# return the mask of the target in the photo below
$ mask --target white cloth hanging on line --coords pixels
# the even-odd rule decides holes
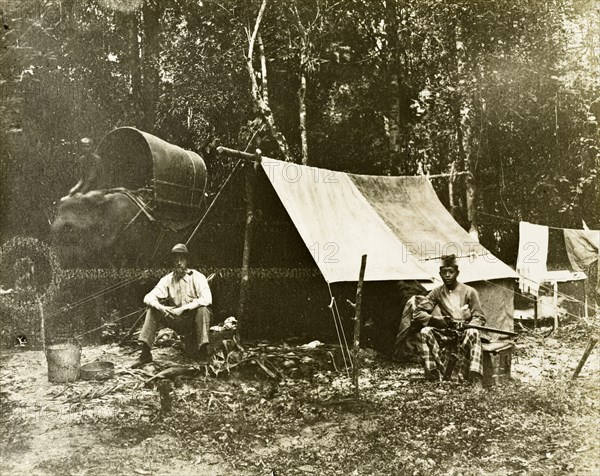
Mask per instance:
[[[522,292],[526,292],[538,297],[540,284],[547,273],[547,261],[549,241],[549,230],[547,226],[533,224],[526,222],[519,222],[519,248],[517,260],[516,270],[519,275],[519,287]]]

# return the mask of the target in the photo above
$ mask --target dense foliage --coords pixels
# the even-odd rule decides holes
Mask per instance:
[[[472,173],[482,242],[511,262],[514,258],[515,224],[496,217],[573,227],[600,227],[598,188],[600,97],[600,13],[592,0],[536,0],[527,2],[470,0],[343,1],[319,0],[269,1],[258,31],[268,74],[262,77],[259,48],[253,54],[258,83],[296,162],[304,159],[301,106],[305,106],[307,157],[308,164],[361,173],[393,174],[436,173],[467,170]],[[261,2],[250,0],[191,2],[176,0],[63,0],[25,0],[3,3],[0,124],[2,240],[16,234],[46,238],[51,204],[73,186],[80,172],[81,137],[90,137],[97,143],[111,128],[131,124],[185,147],[209,154],[219,144],[241,149],[260,147],[265,155],[282,157],[252,95],[245,57]],[[434,183],[461,223],[468,226],[466,187],[463,178],[455,180],[452,200],[448,200],[447,179]]]

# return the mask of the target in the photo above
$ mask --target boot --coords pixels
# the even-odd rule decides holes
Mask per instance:
[[[138,358],[134,362],[131,366],[132,369],[136,369],[141,367],[148,363],[152,362],[152,355],[149,347],[146,343],[142,343],[142,350]]]
[[[475,390],[480,391],[484,390],[483,379],[483,378],[479,373],[470,371],[472,372],[469,372],[469,382],[473,387]]]
[[[432,382],[439,382],[441,379],[441,375],[438,369],[436,368],[425,372],[425,377],[427,381]]]
[[[200,345],[198,350],[198,354],[197,358],[200,363],[208,363],[209,355],[208,348],[208,344],[205,343]]]

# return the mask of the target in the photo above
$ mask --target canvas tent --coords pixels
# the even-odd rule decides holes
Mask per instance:
[[[382,311],[386,302],[393,307],[393,283],[406,281],[419,282],[428,290],[439,284],[439,255],[452,253],[459,256],[460,280],[474,286],[479,292],[489,325],[512,331],[513,319],[513,287],[517,274],[474,240],[452,217],[439,200],[427,177],[389,177],[356,175],[283,162],[263,157],[256,169],[255,184],[256,205],[251,267],[254,272],[268,268],[314,269],[313,282],[318,274],[334,292],[346,283],[351,290],[358,278],[361,254],[368,254],[365,282],[377,291]],[[213,223],[205,227],[203,248],[206,253],[212,246],[205,240],[213,240],[213,249],[218,246],[221,255],[240,256],[240,229],[245,225],[238,219],[236,231],[227,236],[222,232],[236,226],[232,223],[226,226],[213,217]],[[221,204],[228,203],[228,210],[222,210],[220,221],[230,219],[245,208],[239,192],[244,190],[243,174],[239,174],[230,187],[232,193],[225,194]],[[328,294],[305,295],[307,301],[322,300],[322,312],[327,313]],[[283,301],[302,291],[303,287],[297,286],[288,298],[284,298],[280,289],[270,289]],[[224,250],[230,236],[238,236],[237,245]],[[262,315],[266,313],[264,300],[254,311]],[[290,306],[282,306],[278,313],[290,313]],[[399,317],[402,309],[388,309]],[[309,311],[296,313],[300,316],[307,316]],[[254,293],[254,299],[263,300]],[[366,298],[371,293],[367,287]]]
[[[506,329],[512,329],[512,280],[518,276],[511,268],[496,258],[465,231],[452,217],[439,200],[429,180],[425,177],[393,177],[357,175],[331,171],[263,158],[261,166],[307,247],[314,249],[329,243],[330,254],[319,256],[316,262],[327,283],[357,281],[361,254],[368,254],[365,281],[387,281],[414,280],[422,282],[427,289],[439,284],[439,256],[454,252],[458,257],[461,281],[472,284],[479,290],[483,305],[491,325]]]

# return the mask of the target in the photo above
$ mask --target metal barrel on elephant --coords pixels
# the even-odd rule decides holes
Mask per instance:
[[[109,132],[102,140],[95,151],[98,158],[96,174],[99,188],[111,188],[120,187],[131,190],[136,190],[145,188],[151,190],[153,195],[153,211],[159,221],[168,222],[176,228],[178,223],[187,223],[196,220],[204,198],[207,176],[205,161],[196,153],[177,146],[146,132],[130,127],[122,127]]]

